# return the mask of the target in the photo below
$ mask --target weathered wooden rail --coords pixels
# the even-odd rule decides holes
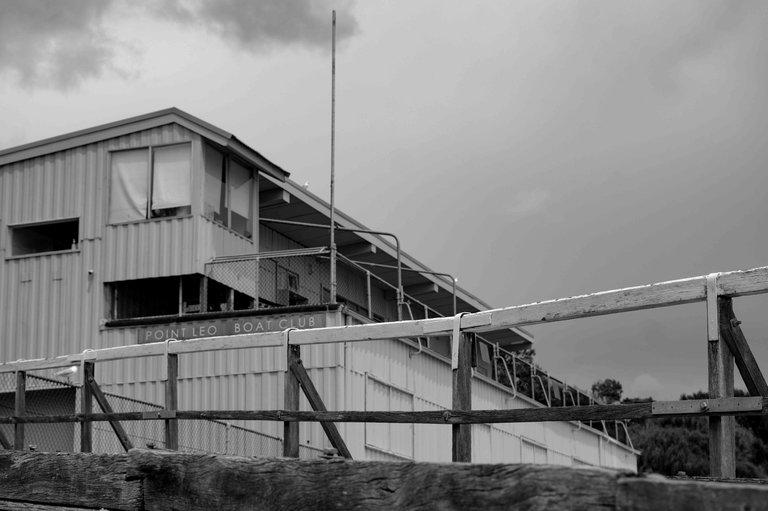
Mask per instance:
[[[298,421],[321,421],[330,440],[341,453],[349,454],[332,422],[407,422],[453,424],[453,461],[471,461],[471,430],[467,425],[471,423],[611,420],[678,415],[703,415],[710,419],[710,473],[716,477],[735,477],[735,414],[767,414],[768,387],[733,312],[732,298],[768,292],[768,266],[755,269],[716,274],[461,315],[455,317],[253,334],[116,347],[49,359],[19,361],[0,365],[0,372],[15,372],[17,376],[17,396],[14,416],[0,419],[15,425],[14,447],[23,447],[24,424],[49,421],[90,423],[95,420],[109,420],[117,435],[121,437],[119,420],[166,420],[166,446],[177,446],[177,419],[243,419],[284,421],[284,455],[298,457]],[[705,403],[678,402],[476,411],[471,411],[471,351],[477,332],[706,301],[709,363],[709,398]],[[300,346],[311,344],[357,342],[398,338],[452,335],[453,409],[437,412],[379,412],[327,411],[301,364]],[[285,411],[177,411],[176,374],[179,355],[194,352],[281,346],[286,349]],[[95,362],[164,355],[168,365],[165,412],[149,414],[113,414],[102,405],[102,414],[92,414],[92,398],[99,399],[99,389],[92,376]],[[64,367],[81,363],[86,377],[82,414],[42,418],[25,417],[23,392],[25,371]],[[751,398],[733,398],[734,361],[742,376]],[[313,405],[314,412],[298,412],[299,394],[302,390]],[[81,446],[89,447],[88,426],[81,429]],[[10,440],[0,439],[5,446]]]
[[[740,415],[768,415],[768,398],[758,397],[745,397],[702,401],[707,404],[703,408],[700,401],[664,401],[618,405],[593,405],[522,409],[488,410],[398,411],[309,411],[287,410],[232,410],[132,412],[10,417],[0,417],[0,424],[86,423],[99,421],[188,420],[249,420],[291,422],[315,422],[324,423],[347,422],[437,424],[481,424],[504,423],[617,420],[691,416],[716,417]]]
[[[109,455],[0,452],[0,510],[33,510],[38,511],[96,509],[132,511],[279,509],[350,509],[531,510],[588,510],[657,511],[691,509],[699,511],[768,510],[768,486],[762,485],[669,480],[660,476],[644,476],[601,469],[534,465],[437,464],[405,462],[371,462],[336,459],[310,460],[251,458],[176,453],[171,451],[132,450],[126,454]]]

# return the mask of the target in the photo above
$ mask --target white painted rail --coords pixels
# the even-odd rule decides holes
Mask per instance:
[[[103,361],[197,352],[280,346],[287,342],[296,345],[355,342],[401,338],[451,335],[454,330],[454,317],[309,329],[286,332],[271,332],[122,346],[102,349],[48,359],[22,360],[0,364],[0,373],[60,368],[87,361]],[[460,331],[465,332],[479,332],[566,320],[707,301],[707,275],[690,278],[633,287],[465,314],[460,319]],[[721,273],[717,274],[717,294],[725,298],[768,293],[768,266],[754,269]]]

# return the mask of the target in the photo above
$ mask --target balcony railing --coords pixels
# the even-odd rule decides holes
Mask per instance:
[[[321,306],[330,303],[330,271],[329,250],[324,247],[312,248],[215,259],[206,265],[206,276],[215,282],[233,289],[249,303],[251,309],[265,309],[309,305]],[[546,407],[595,405],[602,403],[587,392],[552,376],[530,361],[530,357],[521,356],[479,336],[476,372],[510,389],[515,397],[521,397]],[[337,302],[341,303],[362,322],[383,322],[397,320],[397,286],[361,264],[339,254],[337,264]],[[427,319],[447,316],[412,296],[404,293],[402,319]],[[631,447],[626,425],[622,421],[609,422],[595,421],[586,424]],[[425,349],[450,357],[448,340],[424,339],[411,339],[419,345],[417,353]]]

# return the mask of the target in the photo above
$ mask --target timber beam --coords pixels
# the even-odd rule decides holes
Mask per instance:
[[[133,449],[129,454],[104,455],[74,453],[0,452],[0,509],[38,511],[100,509],[127,511],[184,509],[190,511],[258,509],[407,509],[480,510],[525,509],[531,511],[557,511],[587,509],[633,511],[693,509],[700,511],[763,510],[768,499],[768,485],[671,480],[657,475],[646,476],[592,467],[510,464],[464,464],[252,458]]]
[[[651,419],[663,416],[692,416],[711,417],[745,415],[768,415],[768,397],[760,397],[760,407],[756,407],[754,398],[726,398],[718,400],[708,400],[708,407],[681,405],[687,401],[654,402],[602,405],[527,408],[523,409],[484,410],[400,411],[322,411],[266,410],[258,411],[236,410],[176,411],[173,417],[182,420],[255,420],[293,422],[353,422],[439,424],[476,424],[534,422],[587,421],[641,419]],[[167,418],[166,412],[132,412],[43,416],[0,417],[0,424],[77,422],[155,420]]]
[[[396,509],[491,510],[514,509],[559,511],[589,509],[632,511],[694,509],[698,511],[764,509],[768,496],[768,486],[756,485],[671,481],[659,476],[645,476],[598,468],[542,465],[476,464],[451,464],[398,462],[261,459],[139,450],[128,453],[127,480],[141,480],[145,509],[172,509],[233,511],[244,509]]]

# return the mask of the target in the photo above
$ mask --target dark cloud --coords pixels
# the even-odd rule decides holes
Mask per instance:
[[[332,7],[328,3],[309,0],[255,1],[251,0],[200,0],[196,2],[177,1],[165,3],[158,10],[169,19],[182,23],[194,23],[204,26],[226,40],[250,52],[261,53],[275,46],[291,46],[295,45],[325,50],[329,48],[331,31],[330,27]],[[350,1],[337,2],[337,40],[342,41],[354,35],[358,29],[356,21],[350,12]]]
[[[103,0],[4,0],[0,6],[0,73],[9,72],[14,73],[22,85],[33,88],[39,87],[69,89],[78,85],[82,80],[100,75],[110,68],[115,49],[115,43],[103,30],[103,19],[112,2]]]
[[[74,89],[84,80],[110,74],[126,75],[126,71],[115,64],[117,54],[130,46],[131,42],[119,41],[109,34],[109,25],[118,22],[113,15],[118,2],[111,0],[3,0],[0,4],[0,75],[11,75],[27,88]],[[159,15],[166,20],[184,25],[201,26],[241,49],[254,53],[265,53],[279,47],[293,46],[329,49],[331,8],[328,3],[299,0],[254,1],[250,0],[170,0],[165,2],[132,5],[141,14]],[[357,32],[357,23],[349,11],[349,2],[342,0],[337,3],[337,39],[342,42]]]

